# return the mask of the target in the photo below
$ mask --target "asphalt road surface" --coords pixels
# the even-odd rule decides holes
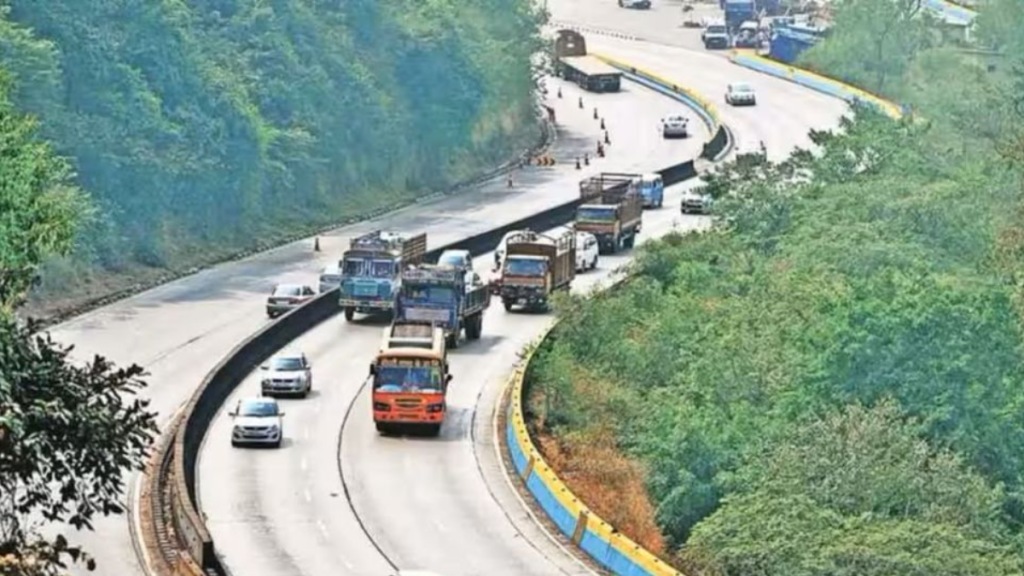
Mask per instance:
[[[219,547],[236,574],[380,574],[387,566],[371,539],[400,567],[435,569],[451,576],[461,574],[561,574],[583,570],[540,535],[522,511],[497,469],[490,422],[493,400],[515,358],[515,352],[544,326],[544,316],[506,315],[499,306],[487,315],[483,339],[455,352],[451,419],[439,440],[378,438],[368,422],[368,399],[357,397],[368,360],[382,327],[330,321],[295,343],[314,356],[318,395],[289,405],[285,432],[290,438],[282,451],[231,451],[221,421],[212,431],[200,463],[201,498]],[[601,133],[591,115],[595,104],[606,119],[613,141],[606,159],[592,162],[591,171],[651,170],[689,158],[703,137],[666,143],[657,131],[657,119],[677,110],[696,116],[668,99],[627,84],[627,91],[613,95],[584,95],[586,108],[578,110],[574,88],[565,87],[562,100],[553,99],[560,128],[555,154],[564,162],[553,168],[532,168],[517,174],[511,191],[502,179],[465,194],[428,205],[415,207],[321,237],[322,253],[311,251],[311,241],[300,242],[236,263],[227,264],[80,316],[53,329],[56,338],[76,345],[79,357],[100,353],[123,363],[138,362],[152,371],[148,396],[166,419],[188,398],[207,371],[231,348],[266,322],[262,302],[274,283],[296,281],[315,283],[317,269],[340,254],[351,237],[378,227],[427,232],[431,247],[534,213],[574,196],[580,175],[567,161],[592,148]],[[717,107],[744,147],[763,140],[774,158],[785,155],[794,145],[807,145],[806,130],[834,125],[845,105],[817,93],[728,64],[720,55],[686,48],[696,33],[657,11],[633,12],[619,9],[612,0],[605,0],[573,15],[575,23],[623,29],[648,38],[671,40],[677,47],[627,42],[589,34],[591,47],[671,78],[719,102],[727,82],[747,79],[758,89],[759,107],[748,109]],[[97,521],[96,532],[71,535],[97,555],[101,574],[140,574],[124,516]],[[699,219],[676,216],[677,191],[671,191],[664,210],[646,213],[644,236],[652,236],[678,219],[687,225]],[[602,258],[601,270],[581,276],[576,285],[581,290],[615,264],[616,257]],[[344,428],[340,450],[337,431],[352,400],[358,402]],[[555,12],[577,0],[559,0],[550,6]],[[341,491],[342,475],[351,495],[351,507]]]

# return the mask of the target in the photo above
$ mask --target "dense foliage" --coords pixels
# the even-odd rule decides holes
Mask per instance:
[[[53,576],[71,559],[94,567],[91,560],[63,534],[41,533],[47,521],[77,528],[89,528],[95,516],[123,513],[124,471],[140,467],[156,430],[155,415],[147,409],[148,402],[133,396],[144,386],[142,369],[136,365],[121,370],[99,356],[86,363],[75,363],[69,358],[70,349],[39,333],[35,322],[20,322],[13,314],[32,285],[44,258],[68,253],[82,217],[91,214],[88,198],[69,182],[69,165],[38,138],[35,122],[15,112],[6,92],[8,85],[0,82],[0,307],[0,573],[15,576]]]
[[[759,155],[747,156],[710,179],[717,224],[711,232],[671,236],[640,251],[634,280],[614,294],[562,303],[563,322],[531,370],[529,407],[535,426],[565,451],[585,454],[595,430],[612,429],[618,449],[645,466],[648,492],[675,562],[691,576],[766,576],[1011,575],[1024,571],[1024,478],[1024,371],[1020,365],[1024,308],[1024,209],[1021,185],[1020,93],[1024,78],[1009,65],[1024,56],[1018,37],[1001,37],[1009,55],[993,69],[942,44],[914,43],[911,32],[899,40],[907,51],[879,74],[870,51],[833,49],[828,43],[875,37],[856,22],[856,3],[839,3],[834,36],[808,56],[891,93],[912,106],[924,120],[897,122],[861,109],[835,133],[812,133],[817,153],[800,152],[776,165]],[[992,37],[1018,28],[983,27],[978,35]],[[599,513],[615,504],[597,502]]]
[[[170,266],[223,254],[224,250],[336,221],[440,187],[497,163],[537,139],[530,57],[538,45],[538,15],[528,1],[375,0],[293,1],[219,0],[128,2],[109,0],[51,0],[43,10],[36,1],[8,0],[0,16],[0,61],[18,79],[14,100],[22,109],[40,117],[44,135],[75,162],[79,184],[92,195],[99,210],[82,235],[73,260],[117,270],[133,265]]]

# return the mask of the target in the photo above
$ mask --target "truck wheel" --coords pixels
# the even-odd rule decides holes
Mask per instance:
[[[459,335],[458,331],[457,331],[447,337],[446,342],[448,349],[457,349],[458,347]]]
[[[469,321],[466,326],[466,335],[468,340],[477,340],[480,338],[482,330],[482,314],[475,314]]]
[[[635,237],[636,236],[632,235],[627,238],[623,238],[623,243],[624,247],[628,249],[632,249],[634,247],[635,241]]]
[[[513,302],[511,299],[503,298],[503,302],[504,308],[507,312],[511,312],[513,307]]]
[[[353,321],[354,317],[354,308],[350,307],[346,307],[344,311],[344,315],[345,319],[349,322]]]
[[[381,422],[375,422],[376,428],[379,434],[385,435],[389,435],[393,433],[393,428],[389,424]]]

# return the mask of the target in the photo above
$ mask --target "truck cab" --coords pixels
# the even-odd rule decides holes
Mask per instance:
[[[410,236],[392,232],[377,230],[351,240],[349,249],[345,251],[340,261],[339,306],[343,309],[346,320],[352,321],[356,312],[365,314],[392,312],[400,284],[400,276],[403,266],[420,262],[426,251],[426,234]]]
[[[372,410],[376,429],[381,433],[396,433],[408,428],[421,429],[434,436],[439,434],[447,412],[446,399],[447,390],[452,379],[443,330],[430,322],[398,321],[385,329],[381,348],[369,368],[372,385]]]
[[[430,322],[444,330],[448,348],[458,347],[460,333],[464,330],[468,339],[475,340],[481,337],[483,312],[490,305],[490,296],[488,288],[475,273],[450,266],[422,264],[403,270],[401,284],[396,302],[395,313],[396,320],[407,321]]]
[[[649,173],[643,175],[640,181],[640,190],[643,197],[643,207],[659,208],[662,207],[664,199],[664,184],[662,176],[656,173]]]
[[[702,41],[706,49],[728,49],[730,45],[730,39],[727,26],[724,20],[719,19],[715,19],[708,22],[701,34]]]

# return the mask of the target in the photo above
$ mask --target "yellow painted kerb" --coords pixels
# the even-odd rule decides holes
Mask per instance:
[[[630,539],[617,532],[613,532],[613,527],[598,516],[579,500],[557,476],[544,459],[529,436],[522,410],[525,369],[533,355],[533,349],[524,358],[521,364],[512,375],[511,415],[509,425],[513,426],[515,440],[527,460],[534,459],[533,472],[568,512],[574,517],[578,519],[582,510],[588,513],[587,530],[608,543],[650,574],[660,576],[685,576]],[[542,342],[552,328],[548,328],[537,342]]]

